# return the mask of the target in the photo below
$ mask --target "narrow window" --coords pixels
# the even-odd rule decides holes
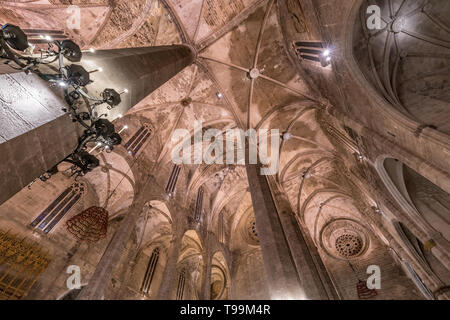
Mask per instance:
[[[70,210],[81,198],[85,192],[86,188],[85,184],[81,183],[75,183],[68,188],[39,215],[30,225],[34,229],[39,230],[47,234],[53,229]]]
[[[185,281],[185,270],[183,269],[180,273],[179,275],[177,291],[176,300],[182,300],[184,295]]]
[[[141,290],[144,294],[148,294],[150,289],[151,284],[155,273],[156,268],[158,263],[160,252],[159,248],[156,248],[152,253],[152,254],[148,263],[146,271],[143,282],[142,283]]]
[[[44,38],[45,36],[49,36],[54,40],[60,40],[58,41],[66,40],[68,39],[67,35],[62,30],[42,29],[23,29],[23,32],[27,35],[28,39],[28,42],[32,44],[46,44],[50,41]]]
[[[14,235],[0,230],[0,300],[19,300],[26,297],[41,275],[47,268],[52,258],[42,249],[36,243],[32,243],[19,236]]]
[[[203,206],[203,199],[204,191],[202,187],[200,187],[198,191],[197,199],[195,208],[195,212],[194,217],[196,222],[197,222],[201,221]]]
[[[151,130],[149,126],[147,125],[143,125],[133,136],[124,146],[130,155],[135,156],[141,149],[148,140],[151,135]]]
[[[172,196],[174,194],[178,178],[179,174],[181,170],[181,166],[177,165],[174,165],[173,168],[172,172],[169,179],[168,183],[166,187],[166,193],[170,196]]]

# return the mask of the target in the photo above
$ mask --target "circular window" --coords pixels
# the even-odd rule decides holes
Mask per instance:
[[[340,236],[336,239],[335,245],[338,252],[341,256],[346,257],[352,257],[357,255],[362,251],[363,245],[362,241],[358,236],[349,234],[345,234]]]
[[[258,235],[259,235],[258,231],[253,214],[247,214],[247,216],[243,218],[241,230],[241,234],[243,238],[249,245],[254,246],[259,246],[260,244]]]

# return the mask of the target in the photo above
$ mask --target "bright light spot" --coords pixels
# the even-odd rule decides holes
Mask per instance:
[[[217,95],[218,98],[221,99],[223,98],[223,94],[220,92],[218,92]]]
[[[124,115],[120,114],[119,113],[118,118],[122,118],[123,116]]]
[[[103,72],[103,68],[99,67],[98,70],[99,72]]]
[[[46,34],[45,38],[47,41],[51,41],[52,39],[52,37],[51,37],[47,35]]]
[[[41,37],[39,38],[44,39],[44,36],[42,35],[39,36]]]
[[[129,128],[126,124],[124,127],[125,130]]]
[[[89,50],[92,54],[93,52],[94,54],[95,50],[94,48],[90,48]]]
[[[124,89],[124,93],[129,93],[129,90],[128,89]]]
[[[103,145],[102,144],[102,143],[99,142],[97,145],[98,147]]]
[[[328,61],[331,61],[331,57],[327,57],[326,60],[326,61],[330,62]]]
[[[287,132],[283,134],[283,140],[288,141],[292,138],[292,134],[288,132]]]
[[[330,50],[326,49],[323,53],[324,56],[327,57],[330,55]]]
[[[65,82],[61,81],[57,83],[59,84],[58,85],[62,87],[66,87],[67,85]]]

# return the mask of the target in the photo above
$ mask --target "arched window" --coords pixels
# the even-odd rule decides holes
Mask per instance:
[[[223,214],[224,213],[220,212],[218,222],[218,236],[219,242],[224,243],[225,243],[225,238],[224,221]]]
[[[158,248],[157,248],[153,250],[153,251],[147,266],[146,272],[142,283],[141,290],[142,293],[147,294],[149,293],[150,288],[155,272],[158,262],[160,253],[160,249]]]
[[[185,275],[185,271],[183,268],[180,272],[179,276],[177,289],[176,300],[182,300],[184,296],[185,282],[186,280]]]
[[[198,192],[195,209],[194,218],[196,222],[198,222],[200,221],[202,217],[203,203],[203,199],[204,191],[202,187],[200,187],[198,191]]]
[[[40,230],[46,234],[50,232],[82,197],[86,190],[85,184],[77,182],[69,187],[38,216],[30,225],[34,229]]]
[[[405,211],[417,225],[417,226],[426,230],[431,234],[437,232],[441,233],[446,240],[450,242],[450,195],[438,186],[400,161],[390,158],[386,158],[383,163],[382,178],[392,194]]]
[[[136,132],[133,136],[124,146],[127,150],[130,155],[135,156],[140,150],[147,141],[151,135],[151,129],[149,125],[145,124]]]
[[[40,248],[37,244],[31,243],[19,236],[13,235],[8,232],[4,232],[0,229],[0,300],[19,300],[27,296],[29,292],[43,272],[46,270],[51,260],[49,254]]]
[[[181,170],[181,166],[175,164],[173,167],[173,169],[169,179],[168,183],[166,187],[166,193],[170,196],[172,196],[175,191],[176,186],[179,174]]]

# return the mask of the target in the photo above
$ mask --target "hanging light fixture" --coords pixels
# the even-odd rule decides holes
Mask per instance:
[[[26,50],[29,46],[28,41],[28,39],[25,33],[17,26],[10,24],[6,24],[1,27],[1,29],[0,38],[4,40],[10,47],[16,50],[22,51]]]
[[[97,242],[106,237],[108,225],[109,215],[107,210],[103,208],[95,206],[85,210],[79,214],[73,217],[66,222],[67,230],[76,238],[81,241]]]
[[[108,109],[111,109],[120,104],[122,100],[121,101],[121,96],[118,92],[113,89],[105,89],[102,93],[101,95],[103,99],[103,101],[109,105]]]

